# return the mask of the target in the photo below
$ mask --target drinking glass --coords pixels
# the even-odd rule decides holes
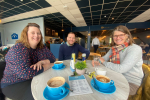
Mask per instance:
[[[98,56],[94,56],[94,64],[95,70],[98,69],[99,63],[99,57]]]

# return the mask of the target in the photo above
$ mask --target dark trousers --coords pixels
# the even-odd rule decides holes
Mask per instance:
[[[31,80],[27,80],[29,81],[26,81],[14,84],[8,86],[3,88],[2,89],[3,94],[7,97],[13,100],[34,100],[31,92]]]
[[[98,45],[94,45],[94,50],[95,54],[98,48]]]

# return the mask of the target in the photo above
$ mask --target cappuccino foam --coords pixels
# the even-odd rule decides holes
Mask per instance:
[[[51,87],[58,87],[62,85],[63,85],[64,82],[61,80],[54,80],[50,82],[49,85]]]
[[[107,83],[111,81],[110,80],[104,77],[98,77],[97,80],[101,82]]]

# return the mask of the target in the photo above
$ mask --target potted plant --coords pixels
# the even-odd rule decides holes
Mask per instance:
[[[85,68],[87,68],[86,62],[82,61],[83,62],[77,62],[75,65],[76,69],[76,73],[80,75],[83,75],[85,72]]]

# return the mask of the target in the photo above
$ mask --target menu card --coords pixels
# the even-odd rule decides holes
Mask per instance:
[[[82,76],[69,76],[69,85],[71,90],[72,88],[73,92],[70,92],[69,96],[70,94],[70,96],[79,95],[93,93],[93,92],[86,79],[84,76],[85,75],[80,75]]]

